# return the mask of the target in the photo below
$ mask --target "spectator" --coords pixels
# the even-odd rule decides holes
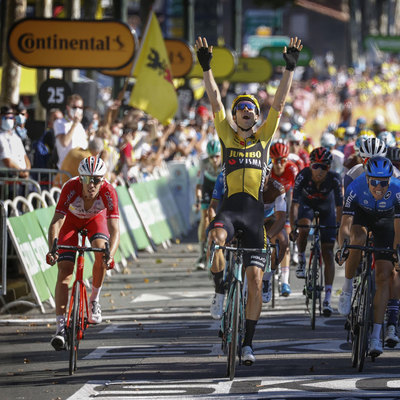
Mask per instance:
[[[95,138],[90,141],[89,140],[88,149],[84,149],[79,147],[72,148],[68,153],[64,159],[60,169],[67,172],[71,174],[71,178],[72,177],[78,176],[78,168],[81,161],[85,158],[92,156],[98,156],[102,152],[104,147],[103,142],[101,138]],[[66,182],[70,179],[66,174],[62,173],[58,173],[54,179],[53,185],[61,187]]]
[[[28,113],[26,108],[24,104],[22,102],[16,107],[15,122],[15,130],[18,135],[21,139],[23,143],[26,152],[29,156],[31,149],[31,141],[28,135],[28,133],[26,127],[26,122],[28,118]]]
[[[0,110],[1,123],[0,134],[0,167],[13,168],[19,170],[28,170],[31,168],[31,164],[24,147],[21,139],[15,131],[15,119],[14,110],[9,106],[3,106]],[[20,171],[17,175],[21,178],[29,178],[29,171]],[[11,199],[17,193],[9,192]]]
[[[56,141],[56,146],[58,157],[57,167],[60,169],[65,157],[71,149],[79,147],[86,150],[88,145],[87,135],[84,128],[81,123],[83,115],[83,100],[81,96],[77,94],[72,94],[68,99],[66,109],[66,114],[64,118],[56,120],[53,125]]]

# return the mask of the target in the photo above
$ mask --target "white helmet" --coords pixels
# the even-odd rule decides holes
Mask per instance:
[[[81,161],[79,165],[78,170],[79,175],[84,176],[86,175],[91,176],[103,176],[106,174],[107,170],[106,166],[103,160],[99,157],[94,156],[90,156],[90,157],[85,158]]]
[[[370,158],[378,156],[386,157],[387,151],[387,147],[384,141],[381,140],[377,138],[369,137],[368,138],[362,141],[360,145],[359,152],[360,157],[363,158]]]
[[[395,147],[396,145],[396,141],[394,136],[391,132],[387,131],[383,131],[378,134],[378,138],[386,143],[387,146],[391,147]]]
[[[303,133],[298,130],[291,130],[287,135],[286,139],[287,139],[288,142],[294,141],[292,142],[298,142],[302,143],[303,141]]]
[[[330,149],[334,147],[336,144],[336,140],[335,136],[331,133],[329,132],[325,132],[324,134],[323,132],[320,142],[322,147],[325,147]]]

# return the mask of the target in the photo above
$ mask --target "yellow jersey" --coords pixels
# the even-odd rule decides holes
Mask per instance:
[[[219,112],[214,114],[214,119],[215,127],[221,143],[222,149],[224,179],[225,191],[228,198],[237,193],[246,193],[252,196],[258,201],[263,202],[263,190],[269,157],[269,148],[271,144],[271,140],[278,126],[280,117],[280,113],[271,107],[267,119],[256,132],[256,133],[246,139],[241,138],[231,127],[226,118],[225,110],[223,107]]]

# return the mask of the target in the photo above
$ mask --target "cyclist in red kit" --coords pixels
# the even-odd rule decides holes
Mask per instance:
[[[93,248],[105,248],[105,243],[109,241],[110,255],[109,259],[103,259],[103,253],[95,253],[95,261],[93,265],[93,276],[88,319],[90,323],[97,324],[102,322],[101,309],[99,303],[100,293],[107,269],[112,268],[114,255],[118,248],[120,235],[119,228],[119,215],[117,194],[114,188],[104,177],[107,170],[103,160],[98,157],[92,156],[82,160],[78,168],[79,176],[73,178],[66,182],[62,189],[55,213],[49,227],[48,242],[51,251],[54,239],[58,238],[58,244],[63,245],[78,246],[78,232],[85,228],[88,232],[88,237]],[[48,264],[53,265],[58,262],[58,274],[55,293],[57,330],[51,341],[52,346],[57,350],[65,349],[65,315],[68,298],[68,287],[74,270],[76,251],[60,250],[58,254],[47,253],[46,260]]]

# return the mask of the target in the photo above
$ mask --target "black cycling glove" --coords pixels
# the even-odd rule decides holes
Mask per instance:
[[[283,56],[286,63],[286,69],[290,71],[294,71],[295,68],[299,57],[300,52],[297,48],[293,47],[289,47],[287,50],[287,53],[283,53]]]
[[[197,54],[198,60],[204,72],[210,70],[211,68],[210,64],[212,57],[212,53],[207,50],[209,49],[205,47],[201,47],[197,52]]]

